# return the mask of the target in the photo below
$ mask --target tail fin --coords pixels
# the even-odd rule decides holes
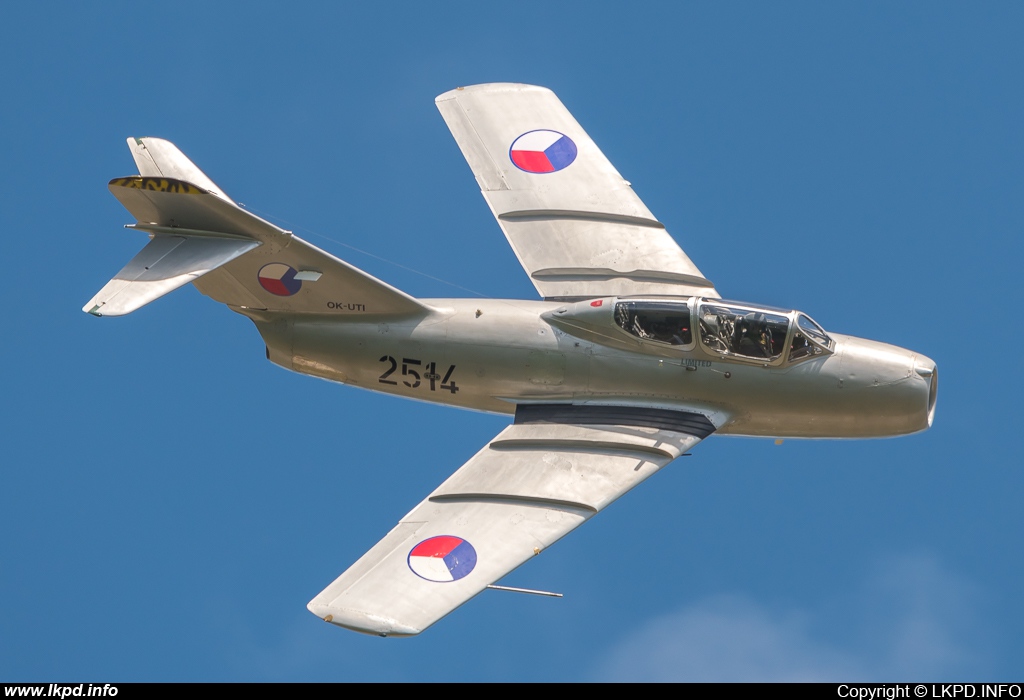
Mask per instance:
[[[162,139],[134,138],[128,141],[141,175],[114,179],[108,184],[112,193],[138,221],[127,227],[150,233],[151,242],[84,306],[83,310],[98,316],[127,314],[191,281],[207,296],[241,310],[245,309],[352,316],[420,314],[429,309],[414,298],[239,207],[174,145]]]
[[[163,139],[151,137],[128,137],[127,142],[141,176],[173,179],[188,182],[231,202],[231,199],[172,143]]]

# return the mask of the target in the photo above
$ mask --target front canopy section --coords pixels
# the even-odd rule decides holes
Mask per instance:
[[[702,299],[699,314],[699,333],[702,344],[708,350],[721,355],[735,356],[772,362],[780,359],[785,350],[791,319],[787,313],[764,307],[752,308],[729,304],[711,303]]]
[[[704,349],[712,354],[773,364],[795,361],[834,350],[834,342],[821,327],[807,316],[799,312],[718,300],[701,299],[698,308],[698,325],[700,341]]]

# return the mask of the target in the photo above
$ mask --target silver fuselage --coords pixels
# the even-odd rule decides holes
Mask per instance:
[[[763,363],[718,356],[697,341],[685,349],[634,340],[605,322],[598,308],[590,317],[564,302],[508,300],[434,299],[423,301],[434,310],[427,315],[400,320],[347,315],[340,317],[281,315],[246,310],[266,340],[268,358],[288,369],[354,386],[410,398],[488,412],[513,413],[519,403],[581,403],[650,406],[703,411],[716,425],[720,434],[816,438],[853,438],[895,436],[929,428],[934,411],[937,382],[935,364],[923,355],[883,343],[833,333],[834,350],[796,362]]]

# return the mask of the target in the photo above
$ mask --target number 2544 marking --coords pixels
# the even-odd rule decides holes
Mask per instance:
[[[402,358],[401,367],[401,376],[412,379],[403,379],[403,383],[406,387],[413,388],[419,387],[424,379],[428,382],[430,391],[434,391],[438,388],[449,391],[453,394],[457,393],[459,389],[452,377],[456,365],[451,365],[443,377],[436,372],[436,362],[424,363],[417,359]],[[391,385],[398,385],[397,381],[388,378],[397,371],[399,363],[395,358],[387,355],[380,358],[379,362],[391,364],[389,368],[377,379],[381,383]],[[420,372],[419,367],[423,368],[422,378]],[[440,387],[436,385],[440,380]]]

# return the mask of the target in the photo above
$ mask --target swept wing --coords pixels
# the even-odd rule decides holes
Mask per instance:
[[[308,609],[329,622],[358,631],[385,636],[416,635],[514,569],[536,555],[710,434],[715,427],[701,414],[659,409],[610,406],[520,405],[514,422],[403,518],[391,532],[308,604]]]
[[[588,298],[619,295],[650,294],[719,296],[713,287],[626,182],[551,90],[541,87],[517,84],[485,84],[453,90],[436,97],[436,104],[472,170],[483,195],[516,254],[540,294],[546,298]]]

